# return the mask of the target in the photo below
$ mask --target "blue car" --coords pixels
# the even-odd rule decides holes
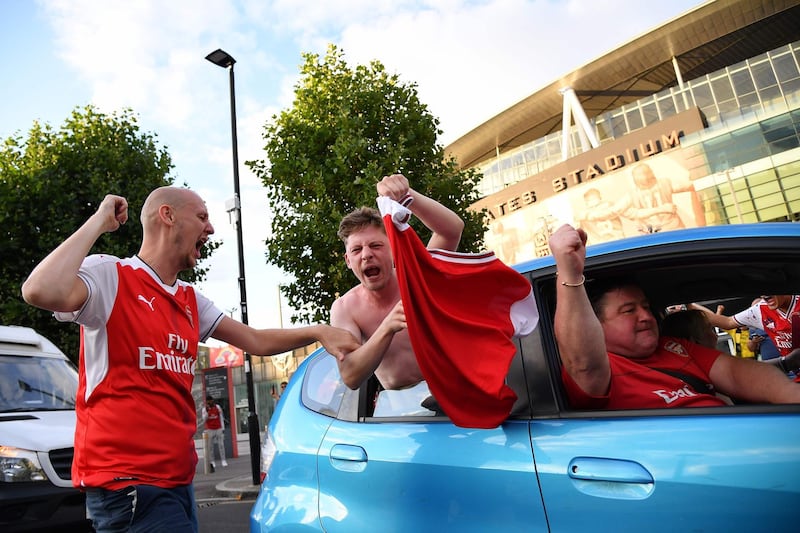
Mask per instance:
[[[376,382],[370,379],[358,390],[350,390],[340,379],[335,358],[321,350],[307,358],[292,378],[269,425],[262,453],[264,481],[251,513],[251,532],[293,531],[362,532],[433,532],[602,531],[671,532],[797,531],[800,496],[800,405],[737,404],[723,407],[590,411],[570,409],[560,378],[560,360],[553,332],[556,269],[552,257],[543,257],[516,267],[532,284],[541,318],[536,331],[520,340],[506,382],[519,396],[508,419],[496,429],[469,429],[455,426],[441,412],[387,418],[373,416]],[[708,227],[653,234],[592,246],[588,249],[585,273],[588,280],[625,275],[645,288],[655,312],[688,302],[726,305],[726,315],[744,309],[759,294],[800,294],[800,224],[787,222]]]

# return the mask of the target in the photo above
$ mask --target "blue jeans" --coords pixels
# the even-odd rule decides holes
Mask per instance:
[[[197,533],[199,529],[193,484],[167,489],[150,485],[134,485],[115,491],[98,488],[87,489],[86,505],[88,514],[97,533],[150,533],[168,532],[173,533]]]

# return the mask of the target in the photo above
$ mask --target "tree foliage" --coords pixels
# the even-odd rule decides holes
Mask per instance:
[[[125,196],[129,204],[129,221],[117,231],[100,237],[91,252],[127,257],[138,251],[142,233],[138,213],[147,195],[156,187],[172,184],[173,180],[169,175],[173,165],[165,148],[157,146],[153,135],[141,131],[132,112],[127,110],[108,116],[89,106],[74,111],[59,130],[35,122],[25,138],[13,136],[5,140],[0,148],[0,265],[0,319],[2,323],[33,327],[51,340],[73,359],[78,360],[78,326],[56,322],[51,313],[27,305],[21,298],[21,285],[36,264],[84,223],[95,211],[107,193]],[[201,269],[183,275],[185,279],[203,278],[205,271]]]
[[[316,54],[305,53],[293,106],[277,115],[265,126],[266,160],[246,162],[265,185],[272,213],[271,236],[267,241],[267,259],[294,277],[294,283],[281,289],[296,312],[291,321],[328,321],[331,302],[358,282],[344,263],[342,243],[336,235],[341,218],[354,209],[364,205],[376,207],[376,184],[383,176],[397,172],[406,175],[414,189],[448,206],[466,222],[459,251],[476,251],[481,248],[484,229],[482,214],[466,209],[479,198],[475,186],[479,175],[472,171],[460,171],[455,160],[445,157],[443,148],[436,144],[439,122],[418,99],[416,84],[401,83],[397,75],[389,75],[378,61],[350,68],[346,63],[342,51],[331,44],[323,60]],[[414,218],[412,225],[425,243],[431,233]]]

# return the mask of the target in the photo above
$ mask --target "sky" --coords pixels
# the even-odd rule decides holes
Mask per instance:
[[[245,273],[249,324],[259,328],[290,327],[291,309],[279,298],[278,287],[292,278],[266,261],[264,241],[270,236],[269,211],[264,188],[244,162],[265,159],[263,128],[277,113],[291,108],[304,52],[324,55],[329,43],[337,45],[351,66],[377,60],[404,82],[416,84],[420,99],[440,122],[439,144],[445,146],[570,71],[704,3],[699,0],[660,2],[623,0],[195,0],[0,0],[0,42],[6,51],[0,91],[0,137],[25,136],[35,121],[59,129],[74,109],[91,104],[107,114],[130,108],[138,118],[141,130],[155,136],[158,145],[168,150],[175,167],[171,174],[177,185],[185,183],[205,199],[220,247],[205,264],[211,271],[198,288],[224,311],[240,319],[239,268],[236,233],[224,204],[234,197],[229,72],[205,60],[207,54],[221,47],[236,59],[234,73]],[[125,196],[125,190],[108,192]]]

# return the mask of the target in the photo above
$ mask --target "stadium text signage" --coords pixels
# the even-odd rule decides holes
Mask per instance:
[[[584,183],[621,169],[626,166],[680,146],[680,138],[686,134],[702,129],[703,126],[699,111],[695,108],[607,143],[597,148],[578,155],[543,172],[510,186],[499,192],[486,197],[475,203],[472,208],[478,210],[487,209],[489,221],[496,220],[517,210],[548,198],[566,190],[570,187]]]

